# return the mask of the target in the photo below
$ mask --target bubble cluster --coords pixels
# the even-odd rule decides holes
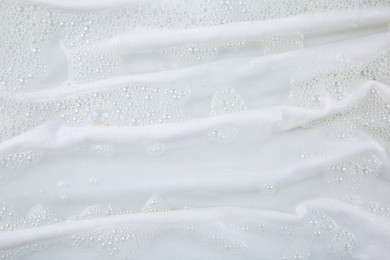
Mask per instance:
[[[260,186],[259,187],[259,191],[261,194],[268,195],[272,195],[276,193],[277,191],[277,184],[275,183],[266,183],[268,184],[264,184]]]
[[[203,245],[210,248],[227,253],[234,254],[243,253],[248,247],[246,243],[237,240],[227,234],[218,230],[213,229],[212,227],[208,228],[191,225],[187,225],[182,227],[177,228],[177,231],[183,234],[189,235],[198,241]]]
[[[355,84],[362,79],[360,75],[360,67],[348,67],[340,66],[337,70],[327,71],[326,70],[318,72],[314,75],[310,75],[294,76],[290,81],[291,85],[291,89],[289,94],[289,98],[286,103],[291,105],[309,108],[320,108],[324,107],[326,99],[330,99],[336,102],[340,102],[352,92]]]
[[[60,221],[58,217],[45,206],[39,204],[35,206],[29,211],[25,217],[20,216],[16,211],[11,205],[6,205],[2,204],[0,208],[0,231],[9,231],[23,229],[50,224]]]
[[[121,259],[124,257],[135,257],[144,251],[152,240],[160,236],[164,233],[171,231],[184,235],[190,236],[197,240],[202,244],[215,250],[223,251],[229,253],[239,253],[246,249],[246,244],[235,240],[220,230],[206,229],[197,225],[187,224],[189,225],[179,226],[151,224],[128,224],[124,223],[119,225],[113,223],[100,228],[95,228],[87,231],[77,232],[69,236],[63,237],[50,242],[54,243],[58,242],[85,249],[94,249],[101,257],[108,257],[111,259]],[[42,205],[38,205],[32,208],[25,217],[21,217],[12,206],[6,205],[0,205],[0,231],[20,230],[59,222],[61,220],[46,207]],[[96,205],[88,207],[78,214],[67,219],[73,223],[84,220],[104,218],[118,216],[123,216],[141,213],[153,214],[155,212],[162,212],[172,210],[158,195],[152,195],[145,204],[140,211],[134,211],[125,207],[111,204],[105,205]],[[20,257],[33,251],[46,248],[49,245],[43,241],[38,243],[30,243],[7,250],[0,251],[0,259],[6,259]]]
[[[172,63],[177,66],[182,65],[189,65],[203,62],[208,61],[212,59],[217,55],[220,50],[217,46],[199,45],[193,45],[186,47],[176,47],[164,48],[159,50],[160,55],[163,57],[169,58]]]
[[[294,247],[292,247],[289,248],[284,252],[282,260],[307,260],[312,259],[311,256],[311,255],[306,248],[302,245]]]
[[[338,230],[332,238],[329,243],[329,251],[331,256],[336,257],[343,259],[346,259],[351,256],[352,252],[357,248],[358,244],[356,240],[350,232],[343,230]]]
[[[283,34],[261,39],[259,45],[258,40],[238,41],[232,41],[209,44],[195,44],[184,46],[177,46],[159,49],[159,54],[164,58],[168,58],[172,64],[173,67],[180,66],[192,65],[215,60],[223,55],[233,56],[236,52],[253,50],[257,53],[266,55],[270,54],[290,51],[303,48],[303,42],[304,38],[303,33],[291,33],[287,34]]]
[[[212,98],[211,102],[211,106],[210,115],[213,116],[232,113],[243,111],[247,110],[247,106],[242,97],[233,89],[226,89],[222,90],[219,90],[215,92]]]
[[[365,205],[369,212],[375,215],[380,216],[387,218],[390,217],[390,207],[381,203],[375,202],[369,202]]]
[[[338,226],[331,217],[321,211],[315,210],[307,209],[301,221],[296,224],[287,224],[282,226],[271,223],[266,223],[252,220],[250,221],[243,221],[232,226],[239,231],[267,237],[271,236],[280,237],[288,240],[290,245],[283,254],[283,259],[311,259],[311,254],[312,250],[315,250],[315,245],[328,245],[327,250],[328,257],[338,257],[342,259],[350,257],[357,246],[357,241],[351,233]],[[303,245],[312,245],[312,247],[306,247]]]
[[[0,204],[0,233],[3,232],[15,230],[20,230],[27,229],[35,227],[42,226],[54,223],[61,221],[56,215],[45,206],[39,204],[33,207],[26,215],[27,216],[22,216],[16,211],[12,205]],[[22,256],[31,252],[41,250],[47,247],[47,243],[44,241],[40,241],[18,247],[10,249],[2,250],[0,252],[0,259],[18,259]]]
[[[108,158],[112,157],[115,153],[116,152],[115,147],[114,147],[110,145],[102,144],[97,144],[99,145],[95,145],[92,147],[96,154],[102,156],[106,158]]]
[[[163,154],[166,150],[166,146],[163,144],[158,143],[154,144],[151,144],[146,147],[146,153],[152,156],[155,156]]]
[[[377,136],[385,140],[390,140],[390,133],[389,129],[390,119],[389,115],[390,111],[390,105],[380,83],[387,84],[390,82],[389,75],[386,71],[390,70],[390,52],[386,52],[364,65],[344,67],[343,69],[318,73],[312,77],[305,76],[301,78],[297,77],[292,78],[291,83],[292,87],[288,98],[285,104],[312,109],[320,109],[324,108],[327,102],[332,102],[341,103],[345,99],[351,96],[357,85],[366,80],[371,80],[379,83],[378,84],[372,84],[368,93],[351,106],[345,106],[343,110],[332,113],[304,124],[304,127],[317,127],[322,125],[341,125],[344,127],[338,132],[341,139],[350,136],[355,127],[359,127],[365,130],[372,135]],[[344,122],[343,124],[339,124],[339,122]]]
[[[341,189],[349,191],[354,191],[358,185],[372,178],[379,176],[382,167],[382,163],[376,154],[372,153],[364,153],[353,157],[353,158],[339,163],[329,168],[325,174],[328,184],[334,188],[337,186]]]
[[[324,106],[323,102],[325,98],[338,102],[342,101],[351,94],[357,84],[365,80],[373,80],[385,84],[390,84],[390,77],[388,71],[390,68],[390,52],[387,51],[364,65],[341,65],[336,69],[319,71],[314,75],[307,75],[295,76],[290,80],[291,88],[289,98],[286,104],[297,106],[311,108],[319,108]]]
[[[156,195],[152,195],[142,208],[142,212],[157,212],[168,211],[172,209],[160,198],[160,197]]]
[[[6,98],[0,98],[0,108],[1,116],[0,121],[9,123],[0,125],[1,140],[7,139],[25,132],[50,119],[54,119],[63,120],[67,126],[116,126],[145,125],[159,123],[166,123],[179,122],[189,118],[185,111],[184,106],[190,94],[189,88],[185,87],[178,88],[159,86],[147,86],[141,85],[137,86],[125,85],[116,86],[109,90],[95,91],[83,94],[76,95],[52,101],[31,101]]]
[[[233,127],[218,127],[209,132],[208,135],[209,139],[217,143],[223,144],[224,143],[231,143],[235,141],[238,137],[239,135],[239,131],[237,128]]]
[[[301,49],[304,47],[303,43],[304,37],[303,33],[292,33],[288,34],[273,36],[269,38],[262,39],[260,42],[261,47],[265,55],[270,54],[278,53],[281,52],[285,52],[294,50]]]
[[[47,56],[46,50],[50,49],[50,44],[54,35],[51,25],[47,23],[52,14],[39,6],[12,1],[6,1],[2,0],[0,3],[0,24],[2,24],[2,36],[0,42],[0,57],[2,57],[0,61],[0,90],[16,90],[36,84],[43,78],[48,75],[48,70],[46,62]]]
[[[173,67],[178,66],[182,66],[198,64],[204,62],[215,60],[219,55],[224,54],[230,55],[238,52],[245,49],[246,45],[253,43],[253,41],[230,41],[226,42],[207,44],[192,44],[184,46],[175,46],[171,47],[163,48],[159,50],[159,55],[164,58],[168,58],[172,64]],[[154,52],[151,53],[154,54]]]
[[[19,171],[32,166],[37,163],[41,160],[43,156],[43,152],[31,151],[27,151],[25,152],[15,153],[0,155],[0,182],[5,181],[17,175]]]
[[[105,216],[120,215],[133,213],[133,211],[125,208],[116,206],[111,204],[106,204],[108,205],[98,205],[90,206],[86,208],[81,212],[78,214],[71,217],[69,218],[72,220],[90,219],[98,217]]]
[[[123,69],[123,64],[121,63],[121,59],[118,55],[102,50],[95,50],[91,51],[80,49],[78,49],[70,53],[71,61],[72,73],[70,80],[77,82],[85,82],[108,78],[116,76],[124,73],[121,73]]]

